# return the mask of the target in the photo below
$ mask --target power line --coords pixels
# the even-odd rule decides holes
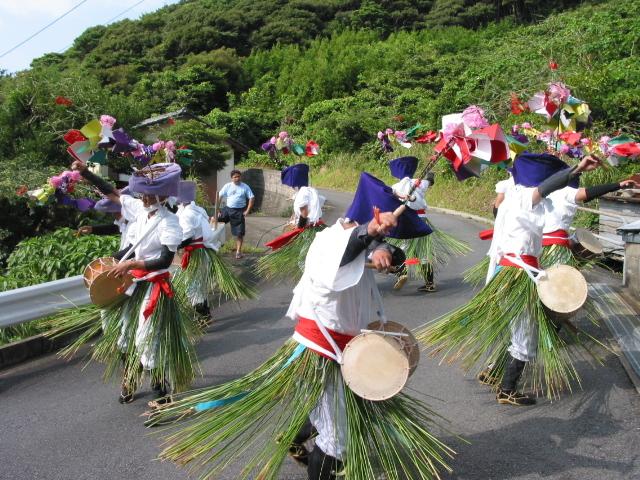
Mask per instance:
[[[82,5],[89,0],[82,0],[77,4],[73,7],[33,34],[21,42],[10,49],[1,54],[0,57],[1,58],[12,52],[32,39],[36,36],[41,33],[48,28]]]
[[[103,24],[109,24],[122,16],[127,13],[134,8],[145,2],[147,0],[139,0],[139,1],[118,14],[107,21]],[[74,44],[73,43],[73,42],[63,48],[57,51],[57,53],[61,53],[65,51]]]

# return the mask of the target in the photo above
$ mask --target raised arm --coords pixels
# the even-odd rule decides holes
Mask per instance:
[[[71,166],[72,170],[76,170],[90,183],[98,188],[100,192],[112,201],[121,205],[119,192],[109,183],[97,175],[88,170],[86,163],[76,159]]]
[[[585,188],[580,188],[576,194],[575,198],[576,202],[588,202],[608,193],[620,190],[620,189],[635,188],[638,186],[634,180],[624,180],[623,181],[597,185]]]
[[[579,164],[573,167],[565,169],[552,175],[541,183],[532,193],[532,201],[533,205],[537,204],[550,194],[555,191],[565,187],[576,177],[581,173],[593,170],[600,166],[600,161],[597,157],[589,155],[584,157]]]

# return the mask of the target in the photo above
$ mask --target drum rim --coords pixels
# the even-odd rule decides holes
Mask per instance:
[[[368,324],[367,328],[379,331],[378,329],[374,328],[375,323],[381,325],[388,324],[396,326],[401,328],[397,332],[407,333],[410,335],[410,351],[406,353],[408,353],[409,360],[412,352],[415,352],[416,358],[415,366],[409,362],[410,369],[409,376],[413,375],[419,364],[421,359],[420,345],[417,339],[413,333],[409,328],[398,322],[391,320],[387,320],[383,322],[382,320],[376,320]],[[401,342],[405,346],[408,342]]]
[[[365,400],[374,401],[383,401],[393,397],[402,391],[408,380],[410,368],[408,357],[400,341],[396,341],[393,343],[386,341],[394,337],[387,337],[375,332],[364,332],[350,339],[343,351],[343,361],[341,365],[341,371],[345,384],[357,395]],[[370,392],[362,391],[358,391],[357,385],[355,390],[353,387],[353,378],[351,370],[345,366],[345,362],[349,357],[349,353],[356,344],[366,337],[381,337],[389,345],[395,345],[397,348],[396,352],[401,352],[401,354],[403,364],[398,370],[402,377],[394,384],[392,388],[386,388],[384,395],[372,396]]]
[[[588,295],[588,284],[581,272],[577,269],[568,265],[560,264],[552,266],[545,270],[547,277],[542,278],[537,284],[537,291],[541,302],[548,308],[554,312],[565,314],[576,312],[583,306],[587,299]],[[580,302],[574,302],[571,306],[575,305],[575,307],[570,310],[557,310],[557,305],[553,306],[548,303],[551,299],[547,293],[548,291],[544,283],[548,278],[548,273],[556,270],[564,270],[573,274],[576,280],[580,279],[579,282],[583,288],[583,293],[580,297]]]
[[[578,244],[583,248],[591,253],[596,255],[600,255],[604,252],[604,248],[600,240],[596,237],[594,233],[589,230],[585,228],[576,228],[575,233],[575,237]],[[580,240],[585,240],[594,241],[598,246],[598,251],[595,251]],[[579,238],[584,235],[587,238]]]

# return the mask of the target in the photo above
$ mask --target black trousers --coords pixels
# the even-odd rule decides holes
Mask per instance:
[[[336,475],[342,468],[342,462],[333,457],[327,455],[316,445],[309,456],[309,461],[307,471],[309,480],[336,480]]]

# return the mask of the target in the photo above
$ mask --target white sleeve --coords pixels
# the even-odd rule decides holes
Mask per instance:
[[[200,231],[200,223],[199,216],[193,212],[188,209],[184,209],[183,211],[178,214],[179,223],[182,230],[182,240],[185,240],[189,238],[194,238],[199,235]]]
[[[175,252],[182,241],[183,237],[183,233],[178,218],[175,214],[171,214],[164,217],[159,226],[159,235],[161,244],[168,247],[170,251]]]

